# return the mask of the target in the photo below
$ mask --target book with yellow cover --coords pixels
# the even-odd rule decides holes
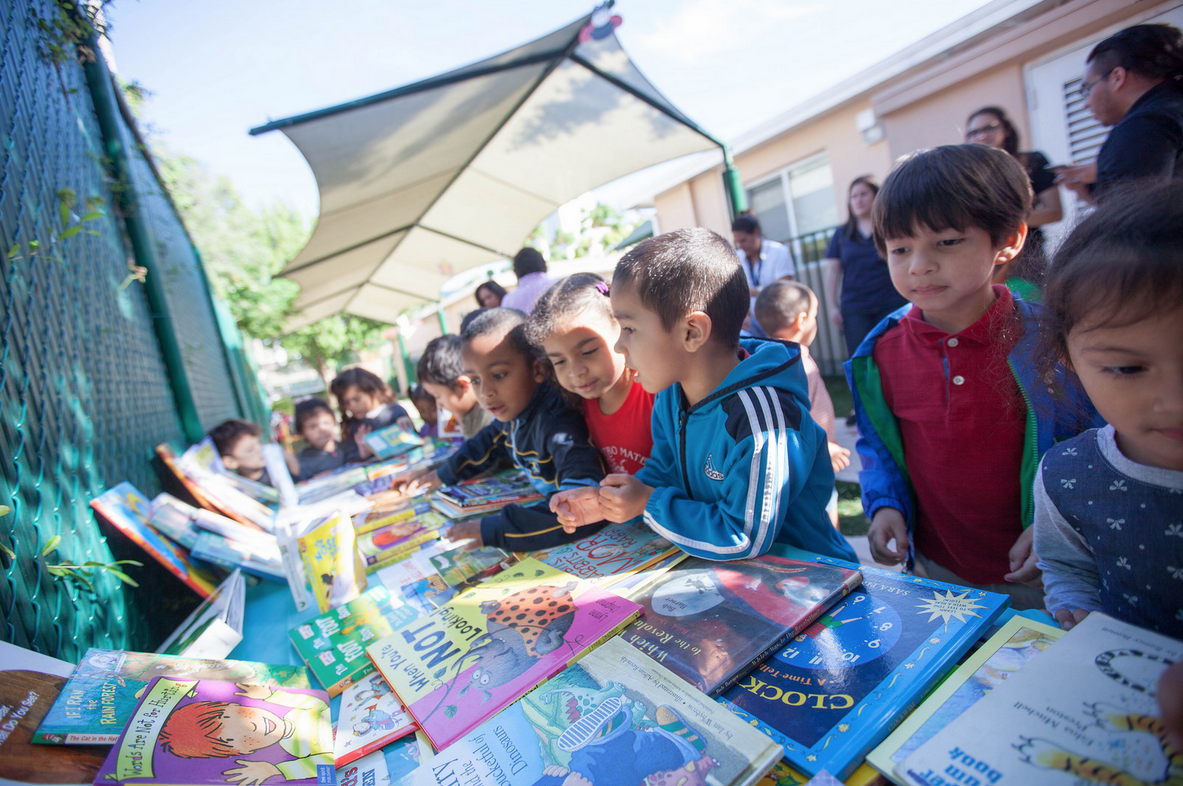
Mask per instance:
[[[309,585],[322,613],[356,598],[367,586],[366,571],[362,560],[357,551],[353,526],[349,516],[339,512],[315,521],[296,539],[299,553],[305,567]]]

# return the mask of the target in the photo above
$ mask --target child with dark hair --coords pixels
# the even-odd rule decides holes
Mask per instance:
[[[545,382],[547,374],[525,336],[525,316],[515,309],[489,309],[471,322],[460,338],[464,372],[470,378],[480,404],[495,421],[466,442],[437,471],[410,476],[397,484],[408,491],[455,483],[477,475],[507,458],[526,473],[535,489],[548,496],[563,490],[596,485],[604,476],[602,460],[590,442],[583,418],[569,407],[559,392]],[[542,502],[532,507],[509,506],[477,522],[454,524],[448,536],[454,540],[473,538],[481,543],[513,551],[534,551],[574,540]]]
[[[492,422],[492,416],[479,406],[475,389],[470,378],[464,371],[464,363],[461,351],[462,342],[459,336],[448,334],[434,339],[428,343],[418,363],[417,371],[420,384],[424,390],[434,398],[438,409],[449,413],[457,419],[459,427],[465,438],[471,438]]]
[[[343,446],[338,440],[338,422],[333,411],[326,401],[316,396],[296,402],[294,413],[294,431],[310,444],[297,455],[300,469],[300,478],[305,479],[336,469],[346,462]]]
[[[361,367],[353,367],[344,370],[331,382],[330,389],[337,401],[342,417],[343,450],[347,461],[367,460],[374,454],[364,440],[366,434],[397,424],[410,431],[414,431],[414,424],[405,410],[396,403],[391,388],[378,376]]]
[[[514,273],[518,280],[517,289],[502,296],[500,307],[517,309],[527,314],[531,313],[537,300],[553,283],[547,275],[547,265],[542,253],[528,246],[521,249],[515,256],[513,262]]]
[[[620,260],[615,271],[610,299],[622,332],[617,347],[645,390],[657,394],[652,423],[653,449],[647,464],[634,476],[613,473],[602,481],[597,510],[582,502],[562,520],[570,528],[603,518],[619,523],[640,516],[655,531],[692,555],[719,561],[759,556],[778,541],[811,551],[845,559],[857,559],[845,539],[830,526],[825,510],[835,483],[824,432],[810,417],[806,378],[795,345],[757,339],[740,341],[741,326],[749,307],[749,285],[735,254],[723,238],[705,228],[670,232],[640,243]],[[551,509],[568,501],[556,494]]]
[[[991,284],[996,268],[1013,260],[1023,247],[1032,195],[1026,172],[1006,151],[969,143],[917,152],[901,160],[881,187],[872,211],[875,242],[888,264],[894,286],[911,304],[893,313],[871,331],[846,366],[858,418],[863,505],[872,522],[868,538],[872,556],[880,563],[907,562],[908,570],[939,580],[1008,594],[1017,608],[1041,608],[1043,595],[1032,544],[1032,481],[1040,456],[1056,441],[1071,437],[1092,423],[1095,414],[1078,390],[1068,385],[1060,395],[1037,372],[1033,359],[1034,328],[1040,312],[1038,304],[1014,300],[1006,286]]]
[[[208,435],[214,443],[226,468],[244,477],[271,486],[271,480],[265,466],[261,438],[262,430],[259,425],[249,421],[235,418],[223,422],[209,431]]]
[[[418,430],[419,437],[435,437],[439,434],[438,411],[434,397],[423,388],[421,384],[415,384],[411,389],[409,397],[423,421],[423,426]]]
[[[1183,638],[1183,517],[1183,285],[1183,183],[1178,181],[1110,198],[1075,229],[1058,251],[1045,290],[1045,367],[1063,359],[1073,370],[1108,425],[1085,432],[1045,453],[1035,480],[1035,546],[1045,580],[1047,608],[1067,630],[1095,610],[1175,638]]]
[[[490,279],[481,283],[476,289],[474,293],[475,297],[480,308],[492,308],[499,307],[507,292],[507,290],[494,280]]]

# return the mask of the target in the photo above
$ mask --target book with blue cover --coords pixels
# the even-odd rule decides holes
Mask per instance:
[[[799,635],[791,639],[719,699],[734,712],[780,743],[791,766],[815,776],[823,769],[843,780],[852,774],[870,749],[881,742],[978,640],[1010,602],[1006,596],[842,561],[780,546],[776,550],[788,557],[859,570],[863,575],[863,586],[845,597]]]

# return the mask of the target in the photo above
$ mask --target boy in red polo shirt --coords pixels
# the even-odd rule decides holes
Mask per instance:
[[[918,152],[901,161],[883,184],[872,211],[875,242],[887,262],[894,287],[911,302],[873,328],[846,366],[858,416],[863,505],[873,524],[868,535],[872,556],[882,564],[906,562],[908,569],[930,578],[1009,594],[1016,608],[1042,608],[1042,594],[1032,541],[1032,481],[1042,453],[1054,443],[1087,429],[1096,416],[1085,398],[1062,381],[1052,386],[1038,378],[1032,353],[1039,305],[1016,300],[1005,286],[990,283],[995,269],[1013,259],[1023,247],[1032,197],[1027,176],[1008,154],[980,145],[954,145]]]

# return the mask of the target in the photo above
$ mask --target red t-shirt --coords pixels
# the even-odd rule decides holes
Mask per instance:
[[[592,442],[600,451],[608,465],[610,473],[623,473],[634,475],[643,467],[652,450],[653,443],[651,424],[655,395],[646,392],[641,384],[634,381],[622,406],[613,415],[603,415],[597,399],[583,399],[584,412]]]
[[[916,308],[878,340],[872,356],[880,370],[885,401],[899,422],[906,465],[916,494],[915,550],[973,584],[1002,583],[1009,568],[1008,551],[1022,532],[1020,471],[1024,446],[1026,405],[1006,359],[1024,330],[1007,287],[993,286],[998,300],[981,319],[953,336],[923,321],[921,310]]]

